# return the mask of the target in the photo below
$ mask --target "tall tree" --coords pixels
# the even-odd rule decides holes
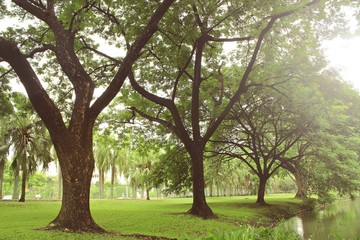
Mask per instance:
[[[57,154],[63,178],[63,195],[61,208],[57,217],[48,225],[48,229],[68,229],[74,231],[102,232],[104,230],[96,224],[91,216],[89,202],[90,183],[94,167],[94,159],[92,149],[92,133],[95,120],[101,112],[111,101],[115,97],[144,46],[156,31],[158,23],[175,0],[166,0],[149,4],[145,1],[138,2],[128,1],[52,1],[13,0],[13,7],[6,11],[7,6],[1,3],[1,16],[14,17],[29,23],[21,26],[17,29],[12,28],[2,32],[0,38],[0,61],[6,61],[12,70],[11,74],[16,75],[24,86],[30,100],[49,132]],[[100,51],[96,43],[95,36],[107,43],[119,47],[126,46],[127,50],[123,58],[117,58],[115,63],[108,63],[108,58],[115,59]],[[52,99],[49,95],[50,90],[55,90],[54,98],[62,100],[64,104],[70,105],[67,112],[60,112],[64,108]],[[97,99],[93,99],[95,87],[105,84],[105,90]],[[49,81],[48,93],[41,80]],[[4,76],[5,72],[1,71],[0,76]],[[126,38],[128,45],[123,44]]]
[[[180,7],[182,14],[175,14],[169,18],[170,22],[159,30],[158,38],[154,39],[141,60],[129,77],[133,88],[146,99],[154,104],[145,105],[144,99],[140,99],[141,104],[133,103],[133,111],[145,118],[163,125],[169,129],[180,139],[191,158],[192,168],[192,177],[193,203],[189,213],[203,218],[213,218],[214,214],[206,202],[204,190],[205,184],[203,155],[206,144],[239,98],[252,84],[250,80],[252,75],[256,68],[261,66],[261,62],[257,62],[259,54],[267,35],[276,27],[276,34],[271,34],[268,42],[274,41],[291,42],[291,38],[300,36],[287,34],[285,28],[296,25],[292,23],[296,17],[299,21],[308,22],[302,16],[304,10],[313,7],[319,1],[304,1],[286,4],[282,1],[263,1],[259,2],[243,1],[190,1],[189,5]],[[238,48],[236,60],[239,70],[236,76],[223,75],[222,65],[231,64],[222,53],[222,47],[225,42],[237,42]],[[288,21],[283,20],[290,15],[296,16]],[[303,32],[307,32],[310,28],[300,28]]]

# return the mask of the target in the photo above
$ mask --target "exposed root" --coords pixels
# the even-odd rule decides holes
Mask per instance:
[[[55,230],[67,232],[69,232],[76,233],[74,232],[81,233],[90,233],[101,234],[108,233],[108,232],[95,223],[90,225],[85,225],[71,226],[66,226],[52,222],[47,226],[46,227],[41,229],[42,230],[50,230],[48,231]]]
[[[206,220],[207,219],[216,219],[219,217],[215,215],[210,208],[200,209],[196,209],[192,208],[186,212],[186,213],[194,216],[199,217]]]

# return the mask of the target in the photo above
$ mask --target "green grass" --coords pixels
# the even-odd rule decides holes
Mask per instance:
[[[220,218],[212,220],[204,220],[184,214],[191,206],[191,199],[164,199],[147,201],[145,200],[91,200],[91,210],[94,218],[97,223],[108,231],[114,233],[107,235],[101,235],[74,233],[68,233],[57,231],[53,231],[35,230],[45,226],[56,217],[60,207],[60,202],[28,202],[24,203],[12,202],[0,202],[0,239],[100,239],[131,239],[119,235],[122,234],[136,234],[174,238],[185,236],[200,237],[219,230],[224,231],[230,231],[242,225],[257,222],[263,225],[271,224],[274,220],[295,212],[299,209],[300,201],[293,198],[293,195],[286,194],[282,195],[273,195],[267,196],[266,200],[272,206],[268,207],[254,207],[255,197],[224,197],[208,198],[209,205]]]

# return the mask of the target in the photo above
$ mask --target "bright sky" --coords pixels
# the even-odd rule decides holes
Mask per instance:
[[[326,56],[330,62],[331,67],[338,69],[344,81],[351,83],[359,92],[360,90],[360,36],[349,38],[337,38],[330,41],[326,41],[323,46],[324,46]]]

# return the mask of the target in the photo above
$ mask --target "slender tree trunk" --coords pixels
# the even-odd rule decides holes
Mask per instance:
[[[141,187],[141,197],[143,200],[144,196],[145,188],[143,184]]]
[[[3,197],[3,180],[5,165],[5,161],[1,161],[0,159],[0,199],[4,198]]]
[[[26,153],[24,153],[25,155],[22,160],[22,177],[21,192],[21,196],[19,200],[19,202],[25,202],[26,186],[27,170],[27,160]]]
[[[208,205],[206,201],[204,189],[205,189],[204,169],[203,162],[203,156],[202,153],[204,152],[198,149],[198,151],[194,151],[191,155],[192,163],[193,188],[193,201],[192,208],[187,212],[190,214],[206,219],[215,218],[215,216],[211,209]]]
[[[260,205],[266,205],[266,203],[264,197],[265,197],[266,183],[268,179],[266,176],[261,176],[260,179],[258,190],[257,196],[257,200],[256,203]]]
[[[146,188],[146,200],[150,200],[150,189]]]
[[[14,172],[14,183],[13,181],[14,186],[13,190],[12,199],[17,200],[19,200],[19,167],[17,166]]]
[[[135,183],[132,187],[132,194],[134,199],[138,198],[137,197],[137,187]]]
[[[103,169],[99,169],[99,198],[102,199],[104,198],[104,182],[105,178],[104,175],[105,174]]]
[[[116,169],[114,165],[116,163],[113,163],[111,169],[111,185],[110,194],[110,198],[113,199],[114,197],[114,189]]]
[[[91,215],[90,208],[90,186],[95,163],[92,150],[92,134],[91,127],[86,128],[83,133],[82,131],[81,137],[77,138],[70,135],[63,137],[58,143],[55,138],[54,144],[58,156],[62,174],[63,184],[63,188],[62,203],[60,211],[58,215],[47,227],[49,229],[66,229],[71,231],[88,232],[104,232],[104,230],[96,224]]]
[[[213,182],[215,181],[211,180],[209,186],[209,196],[212,197],[213,197]]]

